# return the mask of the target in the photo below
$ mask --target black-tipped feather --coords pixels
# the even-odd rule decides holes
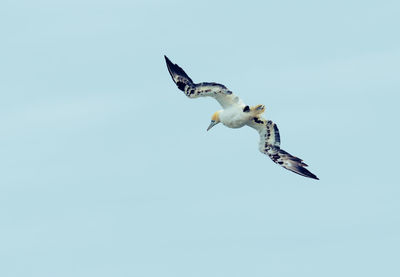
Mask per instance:
[[[260,135],[260,141],[259,150],[270,157],[272,161],[288,170],[305,177],[311,178],[319,180],[318,177],[306,169],[307,164],[303,162],[300,158],[296,157],[285,151],[280,148],[280,136],[278,128],[276,124],[269,120],[264,119],[259,117],[255,117],[248,125],[258,131]]]
[[[262,152],[268,155],[274,162],[291,171],[300,175],[311,178],[319,180],[317,176],[312,173],[305,168],[307,165],[300,158],[293,156],[287,152],[283,150],[278,147],[271,146],[267,146]]]
[[[177,65],[172,63],[167,56],[164,55],[167,66],[169,72],[173,80],[179,89],[185,93],[187,97],[194,98],[201,97],[210,96],[214,98],[225,108],[231,105],[240,101],[238,97],[234,96],[232,92],[225,87],[224,85],[212,82],[204,82],[195,84],[182,68]]]
[[[176,82],[175,78],[179,76],[183,78],[184,78],[188,79],[186,80],[193,84],[193,82],[190,77],[186,74],[184,70],[176,64],[174,64],[170,61],[168,57],[164,55],[169,72],[174,82]]]

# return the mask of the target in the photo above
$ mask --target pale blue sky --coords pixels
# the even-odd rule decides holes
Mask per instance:
[[[398,164],[400,68],[399,1],[226,1],[101,1],[64,0],[19,1],[3,0],[0,5],[0,150],[0,276],[86,276],[180,276],[185,277],[216,276],[297,276],[400,276],[400,216]],[[211,116],[220,106],[212,99],[187,99],[174,85],[165,66],[164,54],[184,68],[195,82],[212,81],[223,83],[250,105],[266,104],[266,117],[277,123],[280,129],[283,149],[304,159],[321,181],[304,178],[281,168],[258,151],[258,134],[250,128],[234,130],[219,125],[206,132]]]

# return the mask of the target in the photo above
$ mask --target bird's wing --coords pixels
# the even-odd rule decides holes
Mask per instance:
[[[173,80],[176,84],[180,90],[181,90],[190,98],[194,98],[201,97],[210,96],[216,99],[224,109],[229,107],[233,105],[244,105],[242,101],[223,85],[221,84],[210,82],[206,82],[195,84],[191,79],[184,71],[183,69],[176,64],[174,64],[167,58],[169,57],[164,56],[167,64],[168,70]]]
[[[247,125],[255,129],[259,132],[260,136],[259,150],[263,153],[269,156],[274,162],[291,171],[300,175],[318,180],[318,177],[306,169],[307,164],[304,163],[300,158],[293,156],[284,150],[280,149],[280,137],[278,128],[276,124],[269,120],[267,120],[261,117],[254,117]]]

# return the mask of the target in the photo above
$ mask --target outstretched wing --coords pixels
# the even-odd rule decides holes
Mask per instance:
[[[201,97],[210,96],[216,99],[224,109],[229,107],[233,105],[243,105],[242,101],[223,85],[221,84],[210,82],[206,82],[195,84],[191,79],[184,71],[183,69],[176,64],[174,64],[167,58],[169,57],[164,56],[167,64],[168,70],[173,80],[176,84],[180,90],[181,90],[190,98],[194,98]]]
[[[276,124],[269,120],[259,117],[254,117],[248,125],[249,126],[255,129],[259,132],[260,136],[259,150],[263,153],[269,156],[274,162],[291,171],[303,176],[319,180],[317,176],[312,173],[305,168],[307,165],[300,158],[293,156],[284,150],[280,149],[280,137],[278,128]]]

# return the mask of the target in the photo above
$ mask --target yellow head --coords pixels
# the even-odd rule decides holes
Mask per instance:
[[[216,111],[218,112],[215,112],[212,116],[211,120],[217,122],[221,121],[219,119],[219,117],[220,111]]]
[[[212,115],[211,122],[208,128],[207,127],[207,131],[211,129],[211,128],[219,123],[220,123],[220,117],[219,119],[220,111],[218,111],[216,112]]]

